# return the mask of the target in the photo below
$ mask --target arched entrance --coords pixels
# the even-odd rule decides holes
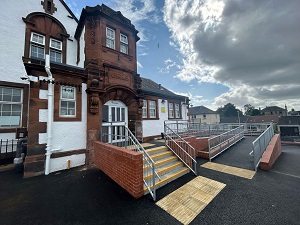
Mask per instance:
[[[110,100],[104,104],[102,110],[102,127],[106,127],[105,131],[107,132],[107,140],[105,140],[109,143],[114,143],[121,142],[125,141],[125,132],[126,132],[123,126],[128,124],[128,109],[126,105],[122,102],[118,100]]]

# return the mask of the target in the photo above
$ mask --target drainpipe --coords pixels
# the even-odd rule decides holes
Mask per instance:
[[[45,175],[48,175],[50,170],[50,161],[52,145],[52,133],[53,115],[53,110],[54,100],[53,95],[54,97],[53,90],[53,85],[52,81],[54,81],[52,74],[50,70],[50,59],[48,54],[46,54],[45,63],[45,70],[48,75],[48,110],[47,129],[47,139],[46,152]]]

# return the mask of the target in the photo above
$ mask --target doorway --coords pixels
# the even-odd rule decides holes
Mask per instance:
[[[105,133],[107,133],[105,140],[109,143],[111,143],[124,142],[126,137],[126,131],[125,127],[128,123],[128,109],[126,105],[122,102],[117,100],[110,100],[103,105],[102,112],[102,127],[105,128]]]

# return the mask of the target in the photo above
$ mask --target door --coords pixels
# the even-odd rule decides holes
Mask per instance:
[[[108,143],[112,143],[121,142],[125,141],[126,135],[126,131],[124,126],[127,125],[128,121],[128,109],[126,105],[123,102],[114,100],[111,100],[104,104],[102,112],[103,112],[103,121],[102,126],[107,128],[106,129],[107,135],[107,139]]]

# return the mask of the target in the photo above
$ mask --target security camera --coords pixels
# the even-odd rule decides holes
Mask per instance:
[[[22,80],[27,80],[28,79],[28,75],[26,74],[20,77]]]

